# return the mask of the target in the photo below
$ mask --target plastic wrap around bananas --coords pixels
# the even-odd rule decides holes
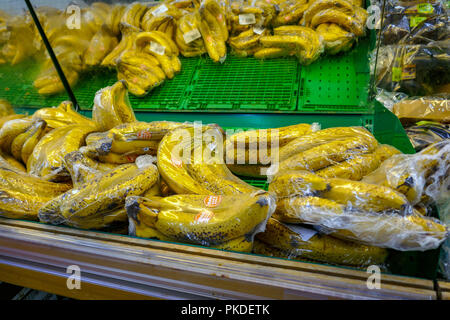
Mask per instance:
[[[375,171],[363,178],[363,182],[378,184],[390,187],[405,195],[411,204],[415,205],[419,203],[428,204],[430,203],[439,204],[446,201],[450,198],[450,193],[449,189],[450,181],[449,175],[450,171],[450,140],[448,139],[431,145],[420,152],[412,155],[406,154],[396,155],[387,160]]]
[[[224,161],[224,148],[223,133],[220,127],[216,125],[198,126],[192,125],[181,127],[171,131],[161,140],[158,151],[158,167],[161,175],[168,185],[170,189],[179,194],[208,194],[227,195],[239,193],[250,193],[261,190],[250,185],[233,175],[227,167]]]
[[[278,162],[278,149],[294,139],[310,133],[318,129],[317,124],[297,124],[289,126],[277,128],[250,130],[234,133],[227,137],[225,143],[225,153],[226,162],[230,170],[235,174],[250,177],[263,177],[266,175],[260,169],[265,169],[273,162]]]
[[[96,131],[96,127],[92,126],[76,124],[77,125],[69,125],[55,129],[44,135],[35,146],[27,162],[27,169],[28,173],[49,181],[65,181],[70,179],[69,173],[65,167],[64,162],[64,156],[69,153],[77,150],[84,144],[85,138],[89,133]]]
[[[310,5],[306,0],[297,1],[291,0],[286,1],[278,1],[277,5],[279,9],[278,15],[276,17],[273,21],[273,26],[278,27],[284,25],[290,25],[297,24],[303,16],[304,12],[307,10]]]
[[[35,111],[32,118],[36,120],[41,119],[45,121],[50,128],[57,128],[69,125],[75,124],[91,126],[95,126],[97,124],[90,119],[81,115],[73,109],[73,103],[70,101],[64,101],[56,107],[48,108],[42,108]]]
[[[59,184],[45,181],[36,177],[31,176],[24,172],[14,171],[1,165],[0,172],[0,216],[4,217],[17,219],[38,220],[38,209],[48,201],[71,188],[71,184]]]
[[[94,104],[92,112],[92,117],[97,126],[100,131],[106,131],[114,127],[123,123],[135,122],[136,118],[133,110],[130,104],[127,87],[124,81],[118,81],[113,85],[102,89],[97,92],[94,99]]]
[[[362,127],[338,127],[320,130],[295,139],[279,149],[279,163],[271,167],[267,172],[269,177],[273,176],[277,172],[283,173],[289,170],[302,170],[317,171],[359,155],[371,153],[378,147],[378,143],[371,133]]]
[[[273,218],[269,218],[265,231],[256,235],[256,239],[260,242],[254,246],[253,252],[266,255],[299,260],[303,259],[326,263],[362,267],[370,265],[376,265],[383,264],[388,254],[387,249],[360,244],[335,238],[331,236],[318,233],[317,231],[304,225],[290,224],[283,223]]]
[[[126,222],[127,218],[124,208],[125,201],[127,196],[138,196],[143,195],[155,185],[159,178],[157,167],[153,164],[154,158],[150,156],[141,156],[136,161],[136,163],[120,165],[108,171],[102,172],[89,177],[88,181],[77,185],[72,189],[65,193],[53,199],[40,208],[39,213],[39,221],[52,224],[63,224],[84,229],[99,229]]]
[[[255,193],[227,195],[176,195],[164,198],[158,197],[128,197],[126,201],[126,208],[129,219],[130,230],[129,234],[147,238],[155,238],[166,241],[177,241],[237,251],[251,252],[253,239],[256,233],[264,231],[266,222],[275,209],[275,199],[264,191],[253,192]]]
[[[260,1],[262,0],[250,1],[245,0],[243,1],[230,1],[228,15],[230,33],[235,36],[245,31],[257,28],[256,34],[257,33],[266,28],[270,27],[277,14],[277,10],[275,4],[268,1]]]
[[[313,29],[301,26],[281,26],[274,29],[274,35],[270,36],[264,36],[259,39],[261,44],[264,48],[258,51],[253,55],[257,58],[268,58],[282,56],[295,55],[301,64],[308,65],[318,59],[320,55],[324,50],[322,40],[317,32]],[[275,55],[274,51],[279,53]]]
[[[172,79],[175,75],[181,71],[181,63],[178,57],[179,53],[179,49],[173,40],[166,33],[159,31],[138,32],[134,37],[132,48],[124,51],[117,60],[117,64],[118,78],[125,81],[131,93],[137,96],[142,96],[147,94],[150,90],[159,85],[167,78]]]
[[[436,219],[422,216],[419,212],[413,210],[411,205],[403,194],[389,187],[363,182],[337,178],[322,178],[312,173],[305,171],[295,171],[281,174],[275,177],[269,186],[269,191],[277,194],[277,207],[273,217],[285,223],[302,223],[314,225],[325,233],[329,233],[333,236],[375,246],[404,251],[413,250],[423,251],[436,248],[449,236],[446,226]]]
[[[229,34],[225,11],[223,6],[222,6],[215,0],[202,0],[198,9],[198,11],[200,18],[199,30],[204,42],[204,45],[209,56],[213,61],[222,63],[225,61],[227,53],[226,42],[228,39]]]
[[[98,32],[92,37],[86,50],[84,53],[83,58],[85,65],[89,67],[100,65],[103,60],[118,44],[118,40],[115,34],[104,24]]]
[[[324,23],[319,25],[316,29],[317,33],[322,37],[325,48],[326,53],[334,55],[340,52],[344,52],[350,50],[356,38],[353,33],[348,32],[338,25],[333,23]]]
[[[355,5],[350,1],[344,0],[317,0],[312,2],[304,13],[300,23],[303,25],[313,28],[325,23],[332,23],[337,25],[358,37],[364,35],[366,22],[368,15],[367,11],[359,6]]]
[[[146,154],[152,155],[156,155],[159,143],[166,133],[184,124],[181,123],[168,121],[155,121],[153,122],[134,122],[122,124],[102,133],[97,132],[90,134],[86,137],[86,148],[81,150],[87,155],[96,159],[101,159],[105,160],[115,157],[110,154],[121,155],[115,158],[123,158],[127,159],[127,156],[133,155],[134,156]],[[134,162],[133,157],[129,157],[130,161],[122,162],[113,161],[110,163],[123,163]]]
[[[177,21],[177,25],[175,33],[175,41],[179,49],[181,54],[185,57],[192,57],[201,55],[206,53],[206,48],[202,36],[200,32],[200,27],[201,19],[197,10],[193,12],[187,12]]]

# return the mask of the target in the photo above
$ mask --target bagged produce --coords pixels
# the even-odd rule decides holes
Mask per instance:
[[[385,260],[388,254],[387,250],[383,248],[369,246],[339,239],[327,235],[321,234],[305,225],[289,224],[283,223],[273,218],[269,218],[264,232],[259,233],[255,236],[259,243],[254,246],[253,252],[263,254],[290,259],[304,259],[326,263],[362,267],[377,264],[382,264]]]
[[[69,125],[76,124],[90,126],[95,126],[95,123],[90,119],[81,115],[73,109],[73,103],[70,101],[63,101],[59,106],[50,108],[43,108],[36,110],[32,117],[34,119],[41,119],[45,121],[49,127],[53,128],[57,128]]]
[[[64,156],[69,153],[77,150],[84,144],[85,138],[89,133],[95,131],[97,128],[89,126],[75,124],[77,125],[69,125],[55,129],[51,131],[41,138],[39,142],[37,143],[27,161],[27,173],[40,177],[45,180],[52,181],[64,181],[70,179],[70,175],[64,165]]]
[[[297,172],[281,174],[281,183],[276,176],[269,186],[269,191],[275,193],[277,197],[277,207],[274,217],[282,222],[291,223],[302,223],[314,225],[322,231],[333,236],[374,246],[389,248],[402,251],[409,250],[418,250],[422,251],[436,248],[449,236],[446,226],[436,219],[425,217],[413,209],[405,195],[389,187],[370,183],[336,178],[321,178],[312,173],[297,171]]]
[[[39,211],[39,221],[54,224],[64,224],[84,229],[97,229],[106,227],[110,227],[113,223],[126,222],[123,209],[126,197],[134,195],[137,196],[143,195],[157,183],[159,176],[156,166],[152,163],[154,158],[146,156],[142,156],[134,163],[121,165],[109,170],[95,174],[85,182],[76,184],[73,189],[57,197],[45,204]]]
[[[436,122],[420,121],[416,126],[412,126],[405,129],[407,135],[412,144],[416,151],[420,151],[426,147],[430,145],[446,139],[450,139],[450,125],[441,124]]]
[[[192,57],[201,55],[206,52],[206,49],[204,41],[200,32],[200,27],[201,19],[199,13],[196,11],[192,12],[188,12],[184,13],[182,17],[177,20],[177,27],[175,33],[175,41],[177,45],[180,50],[181,55],[185,57]]]
[[[450,107],[448,95],[436,95],[438,96],[424,97],[413,97],[401,100],[393,105],[392,111],[399,119],[405,125],[425,120],[428,121],[433,121],[445,123],[450,123]]]
[[[223,139],[223,133],[220,127],[216,125],[209,125],[200,127],[188,125],[171,131],[163,137],[159,145],[157,158],[158,168],[162,177],[167,183],[170,189],[179,194],[206,194],[229,195],[239,193],[253,193],[259,189],[248,184],[231,173],[224,162]]]
[[[113,86],[107,87],[98,91],[95,96],[92,114],[93,119],[100,131],[106,131],[123,123],[133,122],[137,121],[129,101],[127,88],[124,81],[118,81]]]
[[[145,198],[141,197],[127,197],[126,208],[130,223],[130,235],[159,238],[166,241],[171,240],[207,246],[231,246],[231,242],[238,243],[242,246],[242,241],[248,244],[240,250],[249,252],[255,234],[264,230],[267,221],[275,207],[273,198],[262,190],[251,194],[217,195],[176,195],[164,198],[156,197]]]

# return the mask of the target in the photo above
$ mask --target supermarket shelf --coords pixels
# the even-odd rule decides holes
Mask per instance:
[[[367,289],[367,273],[352,269],[230,252],[199,247],[102,233],[0,218],[0,280],[77,299],[437,299],[432,281],[420,279],[381,274],[381,289]],[[66,268],[71,265],[78,265],[81,271],[81,290],[68,290],[66,283],[67,279]]]

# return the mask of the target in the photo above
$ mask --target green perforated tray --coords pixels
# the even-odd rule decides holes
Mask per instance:
[[[179,110],[223,112],[262,112],[325,113],[371,113],[368,102],[369,71],[367,54],[370,40],[367,36],[350,52],[333,56],[325,56],[311,65],[303,68],[294,57],[265,60],[251,58],[237,57],[230,54],[222,65],[214,63],[207,56],[192,58],[181,58],[182,71],[171,80],[167,80],[144,97],[140,98],[129,96],[134,109],[158,111],[175,111]],[[47,97],[40,96],[31,85],[39,71],[38,63],[32,61],[28,61],[16,66],[0,65],[0,98],[5,98],[11,101],[13,105],[39,108],[57,105],[69,97],[65,94]],[[94,96],[97,91],[117,81],[117,76],[114,70],[97,69],[84,73],[73,89],[81,109],[88,110],[92,108]]]

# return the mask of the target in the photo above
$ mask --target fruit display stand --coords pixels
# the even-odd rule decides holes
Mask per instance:
[[[69,297],[83,299],[433,299],[439,298],[436,282],[438,250],[423,252],[391,252],[389,259],[390,273],[382,273],[380,289],[370,289],[367,283],[369,272],[353,268],[211,249],[205,247],[145,239],[129,236],[50,225],[41,223],[0,218],[0,280]],[[374,34],[371,38],[363,38],[353,50],[345,54],[323,58],[308,67],[301,67],[294,58],[261,61],[251,58],[240,58],[229,55],[223,65],[214,64],[206,57],[182,59],[182,72],[143,98],[129,97],[139,121],[165,120],[216,123],[225,128],[272,128],[301,123],[318,123],[324,128],[339,126],[363,126],[373,133],[379,142],[391,144],[405,153],[415,153],[398,119],[376,101],[369,102],[369,79],[368,52]],[[16,112],[32,114],[38,108],[53,106],[69,98],[66,94],[44,97],[37,94],[31,83],[37,72],[35,62],[29,61],[14,67],[1,66],[0,98],[6,98],[14,105]],[[100,89],[117,81],[115,71],[85,73],[77,85],[73,88],[83,115],[90,116],[95,92]],[[69,266],[78,266],[81,271],[81,289],[68,289]],[[265,180],[245,180],[253,185],[268,188]]]

